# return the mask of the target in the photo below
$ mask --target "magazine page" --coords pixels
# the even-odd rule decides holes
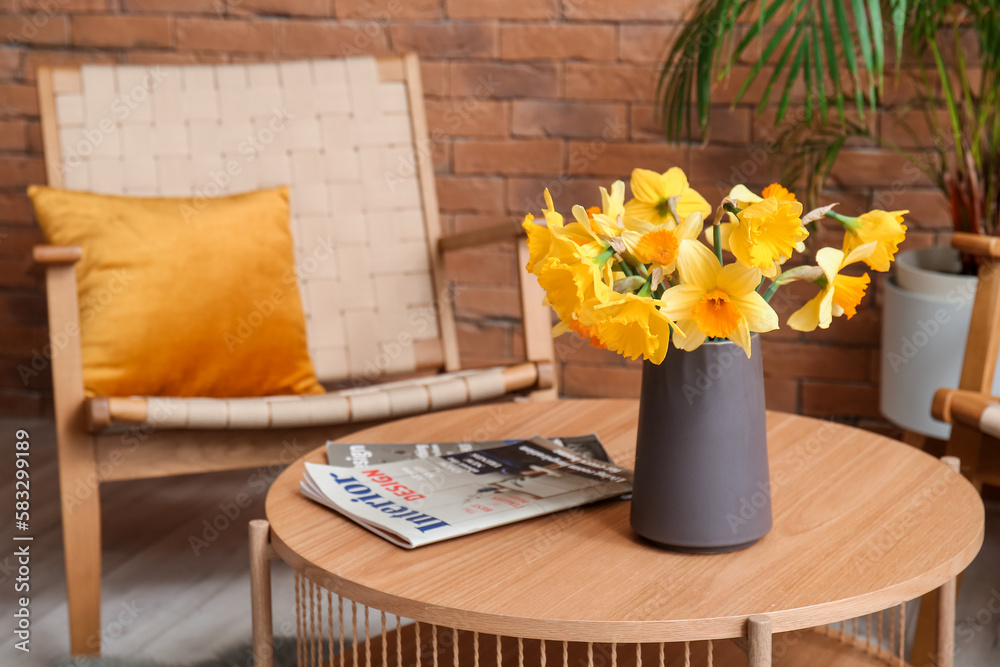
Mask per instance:
[[[521,438],[503,440],[468,442],[386,444],[326,442],[328,463],[335,466],[356,467],[406,460],[418,459],[495,448],[520,442]],[[612,464],[612,461],[595,433],[589,435],[548,439],[557,444],[579,454]]]
[[[333,509],[398,545],[411,548],[624,494],[631,492],[631,472],[585,456],[540,438],[492,448],[356,468],[306,463],[305,478],[300,486],[304,495]]]

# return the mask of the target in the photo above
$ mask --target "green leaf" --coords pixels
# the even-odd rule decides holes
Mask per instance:
[[[800,0],[793,11],[789,15],[763,50],[760,57],[751,70],[735,99],[733,104],[738,104],[767,61],[776,50],[801,12],[806,3],[805,0]]]
[[[891,16],[895,41],[897,72],[901,66],[902,54],[902,47],[907,11],[907,0],[891,0]]]
[[[855,97],[859,112],[863,117],[863,104],[860,79],[857,60],[854,50],[853,34],[848,23],[846,10],[842,0],[831,0],[831,4],[833,4],[840,34],[840,39],[846,63],[855,83]],[[837,65],[831,62],[832,67]]]
[[[766,106],[777,82],[785,71],[785,67],[800,40],[806,26],[806,22],[799,23],[791,37],[788,41],[773,71],[757,109],[757,113],[760,114]],[[780,122],[780,118],[776,118],[776,122]]]
[[[883,73],[884,69],[884,35],[882,19],[882,10],[879,0],[868,0],[869,17],[871,22],[871,36],[874,53],[874,65],[877,78],[877,89],[881,93],[883,89],[884,79]],[[875,100],[873,95],[872,103],[874,106]]]
[[[785,89],[780,102],[776,118],[776,124],[781,122],[787,110],[790,99],[792,89],[803,63],[804,58],[808,50],[806,40],[803,40],[800,45],[795,59],[786,79]],[[807,106],[807,114],[809,113]]]
[[[811,34],[811,40],[814,48],[813,63],[815,70],[815,75],[817,95],[823,124],[827,124],[828,120],[826,92],[823,71],[823,67],[822,52],[817,32],[815,17],[810,26]]]
[[[826,2],[818,2],[819,10],[822,21],[822,28],[828,68],[834,88],[834,94],[840,120],[843,124],[845,120],[844,95],[839,72],[840,68],[835,49],[833,31],[826,9]]]
[[[869,24],[864,5],[864,0],[852,0],[853,12],[858,35],[863,61],[867,74],[870,102],[873,112],[875,107],[875,97],[874,90],[875,70],[872,49],[872,38],[869,29]]]

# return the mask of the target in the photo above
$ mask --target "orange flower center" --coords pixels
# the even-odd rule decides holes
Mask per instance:
[[[870,281],[869,273],[860,277],[837,275],[834,280],[834,286],[833,301],[843,309],[847,319],[851,319],[856,313],[857,307],[864,296]]]
[[[597,206],[593,206],[586,209],[586,213],[588,214],[588,218],[593,219],[596,214],[602,213],[602,209]]]
[[[710,337],[721,338],[727,338],[736,330],[741,317],[741,313],[735,304],[731,302],[729,295],[720,290],[716,289],[705,294],[693,310],[692,316],[701,331]]]
[[[795,194],[791,192],[781,185],[777,183],[773,183],[762,190],[762,197],[765,199],[769,197],[773,197],[779,201],[797,201]]]
[[[591,346],[600,349],[606,349],[605,345],[601,342],[597,335],[597,331],[596,327],[584,325],[576,319],[569,323],[569,329],[582,338],[589,341]]]
[[[674,232],[666,229],[661,229],[643,235],[637,245],[635,251],[637,258],[644,263],[657,263],[665,266],[674,262],[677,256],[679,246],[679,242]]]

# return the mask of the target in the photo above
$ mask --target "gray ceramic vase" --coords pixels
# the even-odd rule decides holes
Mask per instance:
[[[637,534],[662,546],[678,550],[698,552],[722,552],[742,549],[761,539],[772,527],[762,359],[759,335],[752,336],[752,357],[730,341],[707,342],[691,353],[673,349],[659,366],[646,361],[643,367],[631,523]]]

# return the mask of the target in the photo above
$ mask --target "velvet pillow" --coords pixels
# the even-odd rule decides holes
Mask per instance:
[[[243,397],[285,394],[321,393],[307,348],[305,320],[296,278],[287,187],[218,198],[140,198],[111,196],[34,186],[27,190],[49,244],[82,246],[82,260],[76,264],[84,383],[88,395],[130,396]]]

